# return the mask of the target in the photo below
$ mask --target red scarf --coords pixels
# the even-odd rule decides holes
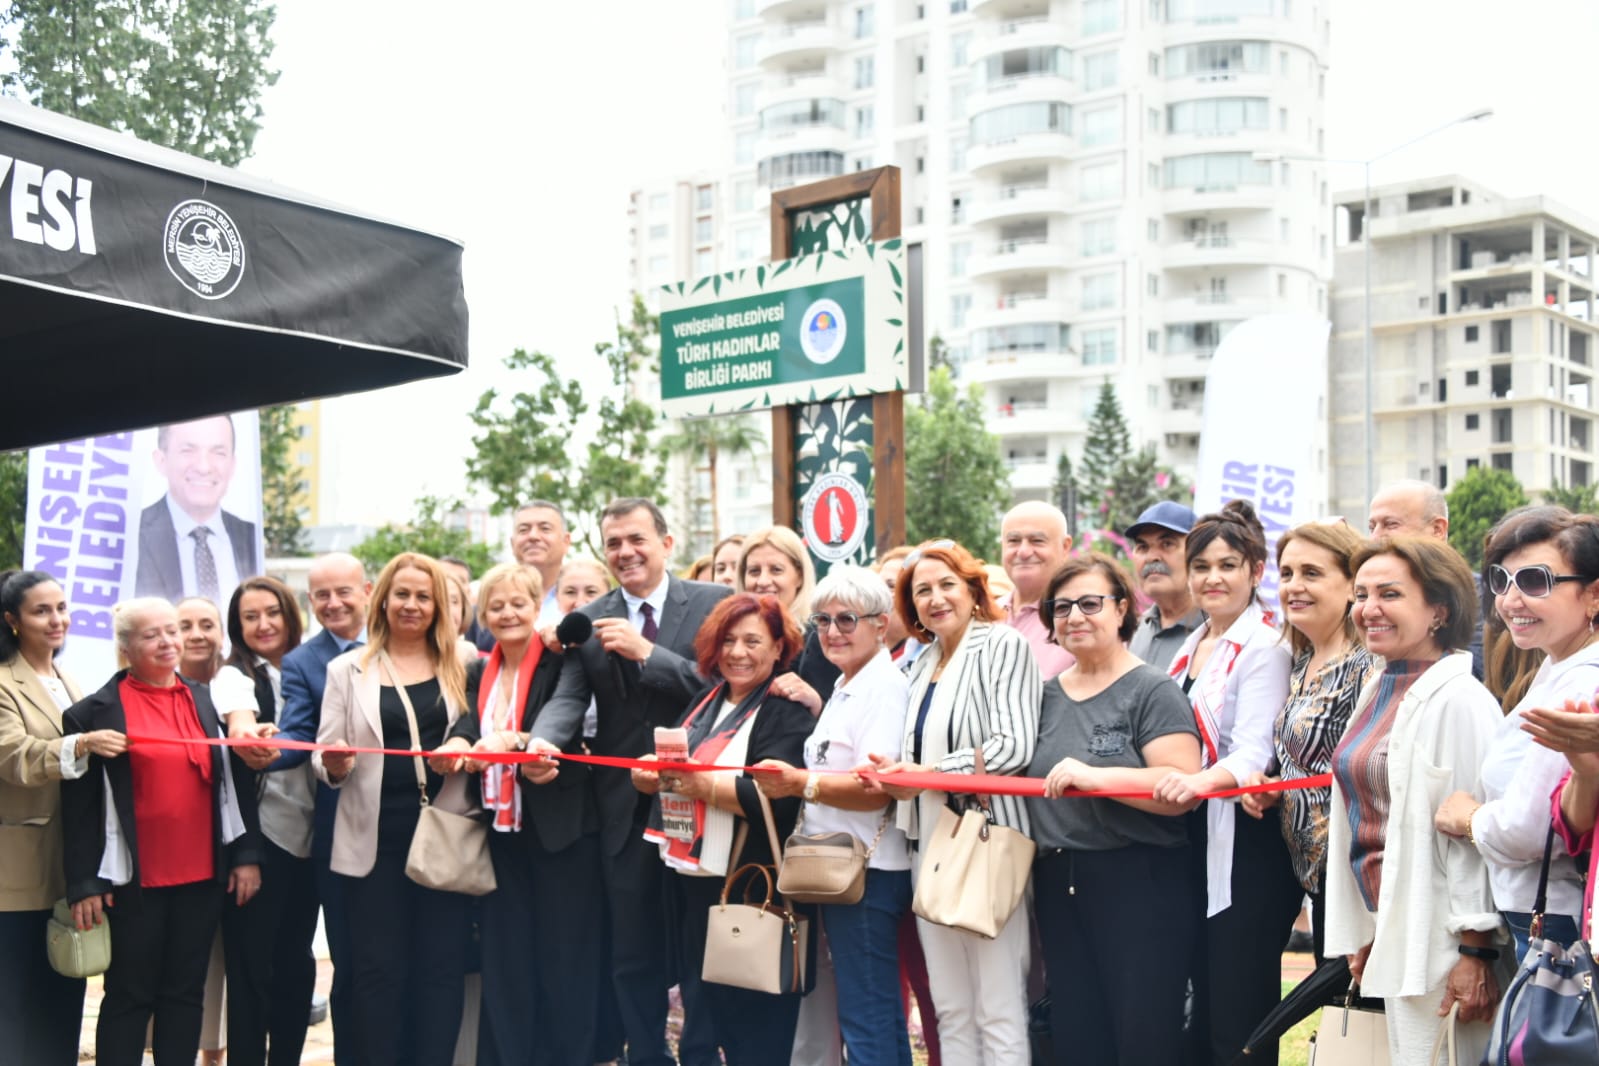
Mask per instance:
[[[683,725],[688,734],[691,758],[698,763],[715,764],[744,723],[759,710],[766,694],[768,681],[752,692],[719,723],[714,723],[729,686],[724,682],[716,686],[684,720]],[[707,813],[706,802],[698,800],[689,801],[670,792],[662,792],[663,807],[671,800],[692,804],[693,839],[688,841],[667,834],[654,824],[645,828],[644,837],[654,843],[667,845],[663,857],[669,865],[695,870],[701,865]],[[711,707],[709,720],[701,725],[700,718]]]
[[[526,703],[529,687],[543,649],[542,641],[535,637],[530,643],[514,679],[514,697],[507,706],[500,707],[501,717],[497,722],[490,717],[488,708],[504,663],[503,647],[497,642],[488,656],[480,679],[477,703],[481,734],[485,738],[494,732],[505,730],[519,731],[519,716]],[[516,766],[509,764],[491,766],[483,772],[481,793],[484,809],[492,813],[492,829],[502,832],[520,831],[521,825],[521,801],[516,779]]]

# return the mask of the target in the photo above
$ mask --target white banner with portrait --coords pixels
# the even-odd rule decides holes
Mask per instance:
[[[1267,541],[1267,563],[1260,590],[1262,601],[1274,613],[1277,608],[1276,542],[1284,530],[1321,516],[1328,493],[1326,459],[1327,343],[1331,324],[1313,315],[1280,314],[1252,318],[1238,325],[1220,342],[1207,375],[1194,499],[1196,514],[1213,513],[1230,500],[1245,499],[1253,505],[1264,527]]]
[[[69,441],[30,450],[24,567],[51,573],[66,592],[72,623],[60,661],[88,692],[116,670],[111,611],[116,603],[137,596],[159,596],[175,602],[191,595],[213,600],[223,614],[240,580],[264,572],[258,414],[253,410],[165,426]]]

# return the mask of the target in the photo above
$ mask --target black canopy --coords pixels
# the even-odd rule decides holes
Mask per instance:
[[[0,357],[7,400],[0,409],[0,449],[11,449],[222,412],[364,390],[458,372],[467,364],[467,319],[458,242],[352,212],[216,165],[12,101],[0,100]]]

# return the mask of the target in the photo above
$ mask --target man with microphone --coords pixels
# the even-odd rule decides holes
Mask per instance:
[[[660,507],[644,498],[621,498],[607,505],[600,517],[605,562],[620,585],[579,610],[592,622],[592,636],[564,652],[569,657],[556,691],[537,716],[528,750],[556,754],[579,735],[591,698],[597,707],[596,731],[590,747],[595,754],[635,758],[654,751],[653,729],[675,724],[704,680],[697,672],[693,646],[699,628],[714,605],[731,591],[723,586],[671,578],[666,571],[673,543]],[[662,898],[663,870],[656,847],[642,839],[650,798],[636,792],[626,769],[594,767],[592,776],[601,820],[602,873],[612,930],[612,974],[630,1066],[670,1066],[674,1062],[665,1040],[669,965]],[[523,769],[533,783],[548,784],[561,772],[556,764]],[[568,624],[560,637],[575,644],[578,629]]]

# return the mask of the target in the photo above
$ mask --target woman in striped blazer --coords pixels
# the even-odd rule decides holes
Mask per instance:
[[[911,666],[903,761],[872,758],[883,774],[904,771],[974,772],[979,747],[987,774],[1025,773],[1036,747],[1042,683],[1028,642],[1017,630],[993,623],[1004,616],[990,593],[981,563],[959,544],[946,540],[933,542],[908,555],[895,589],[896,608],[912,637],[930,646]],[[994,940],[917,919],[918,932],[927,962],[944,1061],[1024,1066],[1029,1060],[1026,1002],[1029,942],[1026,910],[1018,907]],[[957,798],[948,793],[884,786],[885,791],[900,802],[896,820],[915,844],[921,828],[935,825],[942,805]],[[1030,828],[1024,799],[995,795],[990,797],[993,822],[1027,834]],[[920,851],[913,853],[913,881],[919,876]]]

